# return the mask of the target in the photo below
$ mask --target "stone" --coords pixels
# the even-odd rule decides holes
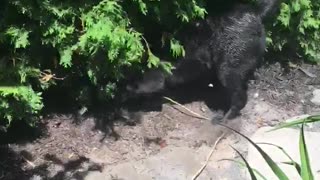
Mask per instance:
[[[311,98],[311,102],[316,105],[320,106],[320,89],[315,89],[312,94],[313,94],[313,97]]]
[[[203,165],[211,149],[209,146],[201,146],[200,148],[196,149],[188,147],[172,147],[164,149],[157,154],[141,160],[134,160],[103,168],[103,172],[90,172],[85,178],[85,180],[110,180],[115,179],[128,180],[132,179],[147,180],[187,180],[192,178],[199,170]],[[233,166],[225,166],[220,162],[221,166],[215,168],[220,169],[219,173],[213,173],[217,170],[213,167],[218,165],[218,161],[210,161],[206,167],[197,179],[199,180],[220,179],[226,178],[227,179],[233,179],[241,177],[241,168],[235,165]],[[242,177],[244,177],[243,173]]]

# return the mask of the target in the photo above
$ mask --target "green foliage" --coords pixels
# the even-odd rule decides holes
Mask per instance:
[[[231,161],[237,163],[240,167],[244,168],[248,168],[252,170],[254,173],[254,175],[258,180],[258,177],[260,177],[259,179],[266,180],[268,179],[262,175],[259,171],[251,167],[247,166],[247,164],[243,162],[241,162],[246,160],[242,159],[242,161],[239,161],[234,159],[223,159],[221,160],[226,160]]]
[[[302,117],[292,121],[288,122],[282,123],[274,128],[269,131],[279,130],[277,129],[279,129],[292,127],[300,125],[304,123],[312,123],[319,122],[320,120],[320,115],[318,114],[314,115],[308,115],[302,116]]]
[[[304,123],[303,123],[300,131],[299,146],[300,153],[301,165],[301,175],[302,179],[307,180],[313,180],[314,178],[311,168],[310,163],[307,147],[305,142],[304,129]]]
[[[291,156],[280,146],[270,143],[257,143],[255,144],[260,144],[261,146],[261,144],[274,146],[275,147],[279,149],[290,161],[283,162],[281,163],[286,164],[294,166],[298,173],[301,174],[300,171],[301,173],[301,168],[300,164],[293,160],[293,158],[291,158]]]
[[[0,115],[3,120],[3,118],[7,121],[4,123],[0,123],[9,126],[13,119],[14,120],[19,120],[24,119],[28,120],[31,125],[35,123],[35,120],[34,122],[36,116],[32,115],[37,115],[39,112],[43,107],[41,95],[41,93],[38,93],[34,92],[32,88],[25,86],[10,86],[6,87],[4,86],[0,86]]]
[[[251,180],[257,180],[257,178],[254,171],[251,167],[249,163],[248,163],[244,157],[238,150],[231,146],[234,151],[236,151],[236,152],[241,158],[244,162],[246,167],[247,167],[248,170],[251,178]]]
[[[184,46],[180,45],[179,41],[175,40],[176,39],[171,39],[170,42],[170,46],[172,54],[175,57],[177,57],[181,55],[184,57],[185,56],[185,52],[183,47]]]
[[[26,48],[29,44],[29,43],[28,39],[30,31],[28,31],[23,28],[19,29],[20,28],[10,27],[10,29],[9,27],[5,33],[5,34],[10,37],[12,45],[13,43],[15,49],[22,48]]]
[[[84,106],[90,104],[90,94],[95,94],[99,100],[108,100],[114,98],[119,82],[126,77],[123,70],[137,67],[141,69],[159,67],[170,74],[172,67],[170,62],[160,60],[150,47],[149,41],[158,41],[148,37],[144,37],[145,33],[152,32],[155,27],[145,22],[155,22],[156,26],[173,30],[181,24],[205,15],[205,9],[201,7],[204,3],[199,0],[194,0],[186,2],[181,0],[169,1],[130,0],[126,1],[108,0],[97,0],[84,2],[53,0],[36,1],[20,0],[5,0],[0,8],[0,73],[1,100],[0,115],[5,118],[0,123],[8,126],[14,120],[20,120],[35,119],[43,107],[41,93],[49,89],[53,84],[72,92],[75,99]],[[185,54],[182,46],[171,37],[171,53],[174,58]]]
[[[289,49],[291,54],[296,53],[304,57],[309,61],[319,63],[320,61],[320,47],[319,43],[320,39],[320,14],[319,10],[320,6],[319,2],[315,0],[296,0],[292,1],[286,0],[282,2],[281,7],[280,14],[277,19],[272,25],[269,29],[270,29],[268,42],[275,50],[280,51],[285,48]]]

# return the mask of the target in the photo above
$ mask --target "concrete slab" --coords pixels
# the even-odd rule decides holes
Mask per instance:
[[[157,154],[146,159],[138,161],[131,161],[114,166],[110,167],[106,167],[102,173],[96,172],[92,172],[84,179],[89,180],[104,180],[108,179],[117,178],[127,180],[131,179],[148,180],[172,180],[191,179],[192,177],[198,170],[202,165],[206,158],[206,156],[209,152],[210,148],[206,146],[203,146],[197,150],[187,147],[175,147],[165,148]],[[202,179],[210,179],[205,172],[201,174]]]
[[[272,129],[269,127],[264,127],[257,130],[256,132],[251,138],[254,142],[269,143],[275,144],[282,147],[296,162],[300,163],[299,145],[299,141],[300,131],[297,129],[281,129],[276,131],[270,132],[265,131]],[[320,166],[320,140],[320,133],[316,132],[311,132],[305,131],[306,142],[310,158],[311,164],[315,179],[320,179],[320,172],[319,174]],[[280,163],[283,162],[288,161],[288,159],[278,148],[268,145],[263,145],[259,145],[280,167],[286,174],[290,179],[296,180],[301,179],[299,175],[296,171],[294,167]],[[248,152],[248,161],[252,167],[257,169],[261,173],[269,180],[276,180],[278,179],[274,174],[257,150],[251,145],[249,145]]]

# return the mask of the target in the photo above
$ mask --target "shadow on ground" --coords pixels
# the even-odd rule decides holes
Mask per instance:
[[[78,180],[82,180],[90,171],[102,171],[103,165],[92,162],[87,158],[82,156],[78,156],[68,161],[63,160],[58,158],[52,154],[47,154],[44,156],[46,162],[36,166],[32,162],[37,158],[37,154],[32,154],[26,151],[14,152],[10,147],[6,146],[6,147],[2,146],[0,149],[0,179],[4,179],[8,180],[13,179],[27,180],[32,179],[40,179],[57,180],[69,178],[74,178]],[[52,170],[52,164],[56,165],[56,169]],[[53,173],[51,172],[55,172],[53,176],[49,176]]]
[[[90,127],[92,132],[101,131],[103,136],[99,136],[101,144],[107,138],[112,138],[117,141],[120,137],[114,128],[115,124],[119,123],[130,126],[134,126],[140,122],[143,113],[152,111],[161,112],[162,108],[162,104],[167,102],[162,96],[167,96],[183,104],[189,103],[195,101],[205,101],[208,106],[214,109],[227,107],[225,103],[220,103],[224,101],[223,90],[220,86],[209,87],[202,84],[190,84],[161,95],[157,94],[146,97],[135,98],[125,103],[120,107],[129,110],[125,112],[119,112],[119,107],[108,105],[98,106],[87,114],[80,117],[75,110],[71,108],[69,103],[61,103],[66,100],[59,95],[52,104],[46,106],[44,119],[40,121],[36,128],[29,127],[23,122],[18,122],[12,126],[4,136],[2,136],[1,144],[10,144],[1,146],[0,161],[0,179],[48,179],[53,180],[58,179],[73,178],[81,180],[91,171],[98,171],[102,169],[102,165],[92,162],[87,158],[85,153],[81,153],[75,157],[69,158],[73,152],[72,146],[97,147],[96,142],[92,145],[90,141],[96,141],[91,139],[85,139],[89,130],[76,130],[78,134],[72,135],[74,128],[83,128],[82,126],[86,121],[90,117],[94,119],[94,125]],[[58,114],[70,114],[71,118],[61,118]],[[29,148],[27,143],[38,144],[35,147]],[[56,140],[59,138],[66,138],[66,141],[60,140]],[[74,121],[67,123],[63,121]],[[70,127],[71,124],[76,127]],[[68,157],[62,159],[61,157]],[[61,154],[67,154],[66,156]]]
[[[82,107],[78,107],[70,99],[71,95],[60,91],[47,95],[46,100],[45,116],[50,117],[57,114],[72,114],[75,124],[80,124],[87,119],[91,117],[95,119],[95,125],[94,130],[98,130],[105,133],[105,137],[111,136],[118,140],[119,136],[114,130],[114,123],[120,123],[131,126],[135,125],[141,121],[141,117],[143,113],[154,111],[161,111],[163,103],[170,103],[162,97],[166,96],[182,104],[185,104],[197,101],[203,101],[212,110],[218,110],[227,111],[229,107],[229,98],[224,89],[220,84],[213,82],[212,81],[213,87],[208,86],[210,82],[204,79],[204,80],[189,83],[178,87],[174,89],[167,90],[163,93],[159,94],[156,93],[132,98],[120,104],[118,101],[113,101],[106,103],[101,103],[88,107],[88,111],[83,115],[79,115],[79,109]]]

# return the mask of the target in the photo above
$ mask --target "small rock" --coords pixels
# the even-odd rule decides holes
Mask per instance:
[[[316,105],[320,106],[320,89],[317,89],[313,91],[313,96],[311,100],[312,103]]]
[[[33,175],[30,179],[31,180],[42,180],[43,178],[41,176],[37,175]]]
[[[203,107],[201,107],[201,111],[204,112],[206,112],[206,109]]]
[[[259,93],[255,93],[253,97],[256,98],[258,98],[259,97]]]
[[[85,114],[87,111],[88,110],[87,107],[83,106],[78,112],[80,116],[81,114],[81,116]]]

